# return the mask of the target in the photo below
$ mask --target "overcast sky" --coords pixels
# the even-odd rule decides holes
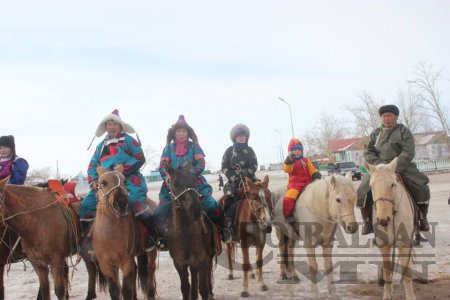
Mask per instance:
[[[282,97],[291,104],[295,135],[299,137],[313,127],[322,112],[341,118],[350,118],[341,107],[358,103],[357,92],[368,91],[379,101],[396,103],[398,91],[411,76],[414,65],[424,60],[444,70],[443,75],[450,76],[450,1],[444,1],[224,1],[22,1],[0,1],[0,67],[1,135],[12,134],[16,137],[17,153],[28,160],[31,170],[51,166],[55,171],[57,159],[61,174],[74,175],[81,171],[85,172],[96,145],[102,140],[97,138],[90,150],[86,150],[101,119],[117,107],[122,118],[137,130],[144,148],[152,149],[159,155],[164,147],[168,129],[182,113],[196,132],[209,164],[214,169],[219,169],[224,150],[230,145],[229,130],[237,123],[243,123],[250,127],[251,133],[249,144],[254,148],[260,164],[276,161],[279,142],[286,148],[291,134],[288,106],[277,98]],[[448,81],[442,83],[444,103],[449,104],[450,85]]]

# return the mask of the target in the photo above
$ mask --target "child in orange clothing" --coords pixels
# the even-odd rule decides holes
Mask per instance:
[[[289,179],[288,188],[283,201],[283,213],[287,221],[290,222],[294,221],[293,216],[293,212],[295,205],[295,203],[299,195],[304,188],[315,179],[320,179],[321,175],[307,157],[303,157],[303,147],[301,141],[293,137],[289,142],[288,149],[289,156],[285,159],[283,167],[284,171],[289,174]]]

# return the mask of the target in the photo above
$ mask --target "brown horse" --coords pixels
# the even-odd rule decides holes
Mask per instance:
[[[271,225],[271,221],[273,214],[272,195],[268,188],[269,180],[267,174],[262,181],[253,182],[247,178],[245,190],[238,205],[237,218],[237,240],[227,244],[227,250],[229,274],[227,278],[233,279],[233,257],[236,241],[241,245],[243,259],[242,268],[244,273],[242,286],[241,297],[248,297],[248,273],[252,271],[249,258],[249,246],[256,246],[256,279],[261,291],[269,290],[264,282],[262,269],[263,261],[262,255],[266,240],[266,233],[270,232]]]
[[[99,179],[100,187],[97,193],[98,203],[97,214],[93,225],[92,234],[92,244],[101,272],[106,278],[108,282],[108,287],[111,299],[120,299],[120,293],[124,299],[137,299],[136,284],[136,275],[138,272],[141,289],[145,294],[148,299],[154,299],[156,292],[156,285],[155,276],[157,252],[155,248],[149,255],[144,251],[143,245],[140,241],[141,230],[138,222],[131,214],[128,207],[128,196],[126,188],[124,175],[118,171],[109,171],[99,168]],[[119,275],[119,267],[122,272],[122,287],[120,286]],[[138,266],[137,268],[134,258],[136,255],[138,259]]]
[[[0,215],[3,221],[13,229],[21,238],[22,247],[38,276],[40,285],[37,299],[50,299],[50,286],[48,276],[50,266],[53,276],[56,296],[60,299],[68,299],[68,267],[65,258],[77,252],[77,248],[80,237],[80,227],[76,213],[71,209],[60,204],[48,189],[30,186],[6,185],[8,177],[0,182]],[[95,298],[95,289],[88,291],[87,299]]]
[[[170,187],[172,200],[171,211],[171,215],[167,224],[167,242],[170,254],[180,277],[183,299],[198,299],[198,291],[203,299],[213,299],[212,284],[212,274],[213,258],[215,254],[214,239],[212,229],[212,224],[202,211],[196,184],[196,177],[189,172],[190,167],[188,162],[182,168],[174,169],[166,162],[164,162],[164,167],[170,177]],[[191,275],[191,283],[189,283],[189,270]]]

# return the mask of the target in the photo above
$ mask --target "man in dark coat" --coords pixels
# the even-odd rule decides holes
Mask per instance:
[[[398,163],[396,169],[396,173],[400,174],[407,189],[418,206],[420,210],[419,227],[421,231],[429,231],[429,226],[427,218],[430,195],[429,185],[429,178],[418,170],[416,164],[412,162],[415,154],[415,144],[413,136],[410,130],[404,125],[397,123],[399,112],[398,106],[392,105],[386,105],[379,108],[379,112],[382,125],[371,133],[369,142],[365,146],[364,157],[367,162],[373,165],[390,163],[396,157],[398,157]],[[361,208],[361,212],[364,222],[362,230],[362,236],[373,232],[372,223],[372,209],[373,203],[372,194],[370,190],[370,175],[366,173],[357,191],[357,206]]]

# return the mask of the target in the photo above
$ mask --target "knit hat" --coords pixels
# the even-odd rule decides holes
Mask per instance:
[[[197,136],[194,130],[189,126],[185,120],[185,119],[184,115],[179,115],[179,117],[177,121],[169,128],[167,138],[167,144],[169,144],[173,141],[175,140],[175,134],[176,130],[182,128],[186,129],[189,138],[196,144],[198,144],[198,141]]]
[[[4,146],[10,148],[12,153],[12,156],[15,157],[16,153],[15,148],[15,144],[14,137],[11,135],[7,135],[9,136],[1,136],[0,139],[0,146]]]
[[[393,105],[384,105],[379,108],[379,114],[381,117],[383,113],[390,112],[396,115],[397,116],[399,116],[399,108],[397,106]]]
[[[247,142],[248,142],[250,135],[250,131],[248,127],[246,125],[242,124],[237,124],[231,129],[230,134],[230,138],[234,144],[237,136],[243,135],[247,137]]]
[[[135,133],[135,132],[134,128],[130,125],[126,123],[120,118],[119,113],[117,109],[114,109],[112,112],[102,119],[95,133],[96,137],[101,137],[106,131],[106,124],[108,121],[112,121],[116,122],[120,124],[122,129],[122,132],[130,133]]]
[[[296,138],[292,138],[289,143],[288,147],[288,151],[290,152],[296,149],[299,150],[301,150],[303,153],[303,146],[300,140]]]

